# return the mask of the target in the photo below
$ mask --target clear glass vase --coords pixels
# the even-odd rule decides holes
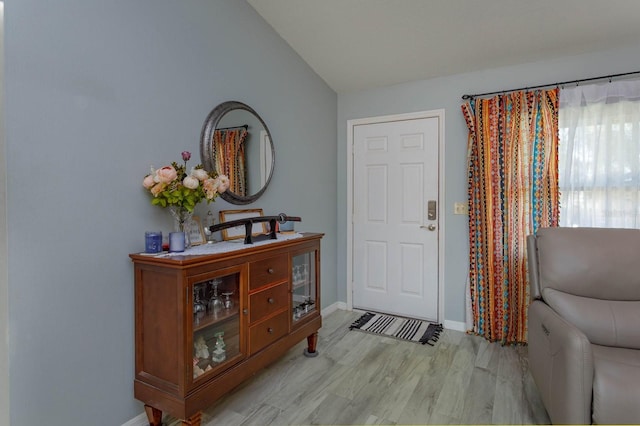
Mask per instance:
[[[190,233],[192,228],[193,220],[193,212],[189,212],[186,208],[178,206],[169,206],[169,210],[174,220],[174,227],[175,231],[184,232],[185,234],[185,249],[191,248]]]

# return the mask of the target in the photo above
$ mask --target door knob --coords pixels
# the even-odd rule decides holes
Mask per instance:
[[[436,226],[434,224],[430,224],[427,226],[423,225],[419,227],[422,229],[426,229],[430,231],[434,231],[436,230]]]

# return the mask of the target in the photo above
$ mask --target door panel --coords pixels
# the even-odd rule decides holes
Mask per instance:
[[[405,244],[400,244],[401,254],[401,282],[400,293],[406,295],[413,295],[421,298],[423,294],[423,279],[422,268],[415,267],[422,264],[424,257],[424,253],[423,246],[418,244]]]
[[[366,274],[363,281],[364,286],[370,291],[378,291],[383,294],[387,294],[387,283],[386,279],[387,273],[387,247],[386,243],[377,241],[366,241],[366,255],[364,264],[366,267],[363,272]]]
[[[353,305],[357,308],[432,320],[436,320],[438,313],[438,219],[428,219],[427,210],[429,199],[438,202],[438,166],[439,126],[438,117],[379,123],[354,126],[353,255]]]
[[[388,175],[386,166],[374,165],[367,167],[367,210],[366,208],[367,220],[370,223],[376,223],[383,224],[387,222],[388,201],[387,192],[387,187]]]

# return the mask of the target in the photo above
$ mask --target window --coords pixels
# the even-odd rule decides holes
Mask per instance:
[[[560,226],[611,227],[640,228],[640,80],[581,86],[560,90],[559,128],[559,184],[561,193]]]

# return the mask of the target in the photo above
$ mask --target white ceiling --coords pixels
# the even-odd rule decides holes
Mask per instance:
[[[640,0],[246,0],[311,67],[321,77],[337,92],[355,91],[405,82],[573,55],[640,43]]]

